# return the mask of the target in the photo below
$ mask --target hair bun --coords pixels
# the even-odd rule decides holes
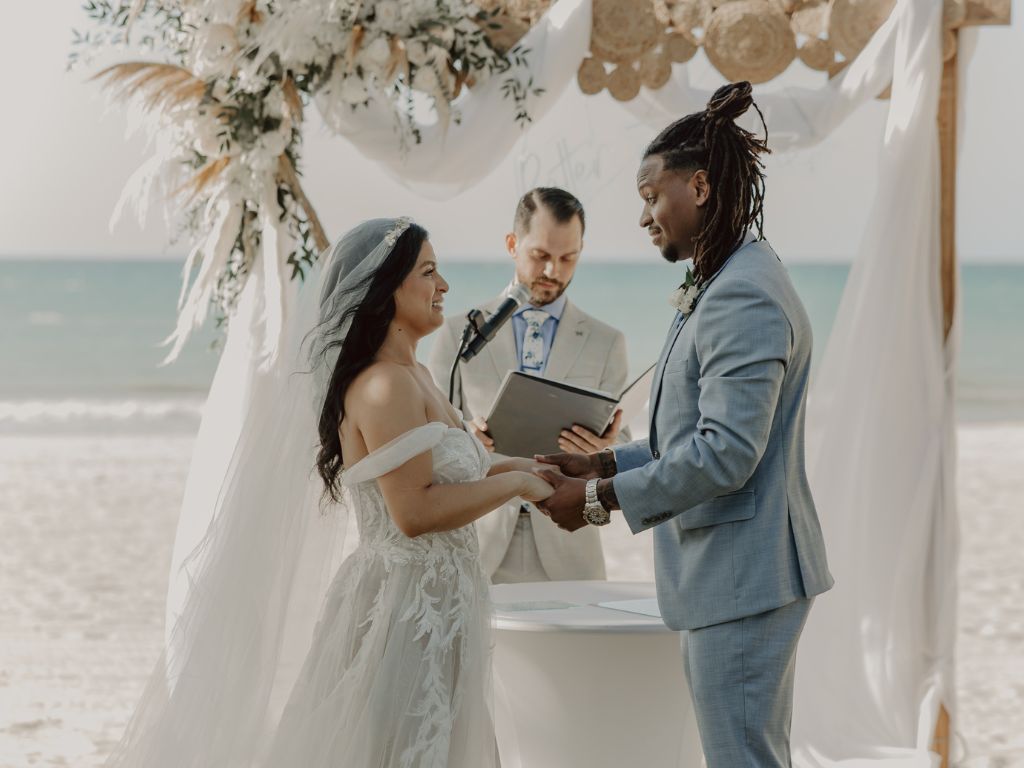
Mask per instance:
[[[716,121],[734,121],[745,113],[753,103],[751,82],[741,81],[728,84],[716,90],[706,107],[706,113],[709,119]]]

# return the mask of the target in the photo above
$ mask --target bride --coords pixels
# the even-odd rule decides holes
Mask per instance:
[[[355,766],[483,768],[497,765],[490,699],[489,583],[481,570],[473,521],[514,497],[540,502],[552,492],[523,459],[493,463],[416,359],[417,341],[442,326],[445,283],[424,229],[406,219],[376,219],[357,226],[325,255],[299,292],[276,358],[254,380],[242,429],[207,532],[189,561],[193,582],[167,649],[109,766],[156,766]],[[355,513],[359,545],[320,589],[347,511]],[[319,604],[315,624],[307,608]]]

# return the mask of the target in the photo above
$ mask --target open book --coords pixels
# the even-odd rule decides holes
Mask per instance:
[[[560,432],[575,425],[583,426],[596,434],[602,434],[613,419],[616,410],[623,409],[623,425],[627,424],[641,412],[648,400],[655,369],[653,364],[618,396],[598,390],[546,379],[536,375],[512,370],[508,372],[486,418],[489,433],[495,442],[495,450],[502,455],[532,458],[536,454],[561,453],[558,442]]]

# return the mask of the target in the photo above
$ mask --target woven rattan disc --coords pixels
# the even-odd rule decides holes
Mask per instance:
[[[641,83],[640,75],[631,64],[621,64],[609,75],[607,86],[610,93],[615,99],[623,102],[630,101],[638,95]]]
[[[653,10],[657,21],[664,26],[668,26],[672,24],[672,10],[675,3],[668,0],[653,0]]]
[[[829,37],[835,49],[841,53],[847,60],[853,60],[868,42],[873,34],[889,16],[895,4],[895,0],[834,0],[829,17]]]
[[[614,63],[626,63],[635,61],[647,50],[653,47],[657,42],[662,30],[655,16],[650,0],[594,0],[592,7],[591,51],[595,57]]]
[[[713,10],[711,0],[680,0],[672,6],[670,22],[674,32],[682,35],[698,46],[701,44]]]
[[[493,4],[504,6],[504,9],[508,14],[518,18],[528,18],[532,20],[539,19],[549,7],[551,4],[551,0],[505,0]],[[474,3],[476,6],[480,3]]]
[[[599,93],[606,87],[608,79],[603,63],[596,59],[587,57],[582,62],[578,71],[578,81],[580,89],[585,95],[593,95]]]
[[[791,27],[796,34],[802,34],[811,37],[825,37],[828,30],[829,6],[826,2],[805,5],[792,13],[790,20]]]
[[[962,26],[967,17],[967,0],[945,0],[944,5],[943,23],[946,28],[957,28]]]
[[[666,37],[663,44],[670,61],[677,63],[683,63],[691,60],[698,50],[698,46],[682,34],[671,34]]]
[[[798,56],[803,63],[812,69],[823,71],[828,71],[835,61],[835,52],[830,42],[819,38],[809,38],[798,51]]]
[[[712,16],[704,42],[705,51],[712,64],[730,81],[748,80],[753,83],[761,83],[772,79],[784,71],[796,56],[795,40],[787,16],[765,0],[735,0],[716,9]]]
[[[643,85],[648,88],[654,90],[660,89],[670,80],[672,72],[671,61],[667,52],[662,50],[650,50],[640,60],[640,78]]]

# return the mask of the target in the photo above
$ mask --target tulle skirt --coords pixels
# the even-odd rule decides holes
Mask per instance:
[[[498,765],[492,716],[490,614],[488,584],[474,553],[441,549],[437,554],[407,553],[363,544],[341,565],[328,593],[306,660],[286,706],[266,762],[275,768],[371,768],[487,768]]]

